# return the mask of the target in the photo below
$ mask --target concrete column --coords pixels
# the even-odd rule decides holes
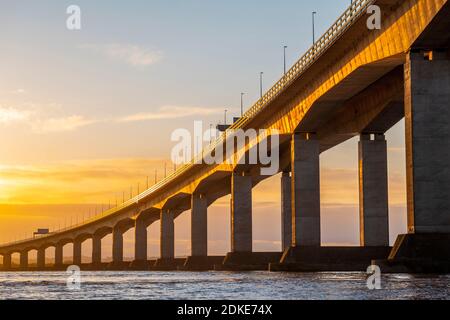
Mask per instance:
[[[282,250],[284,251],[292,246],[292,225],[291,194],[291,178],[289,172],[283,172],[281,179],[281,216],[282,222],[281,220],[282,232]]]
[[[251,176],[245,176],[233,173],[231,181],[231,250],[233,253],[240,252],[252,252],[252,180]]]
[[[147,225],[144,219],[136,219],[135,224],[135,261],[147,261]]]
[[[291,153],[292,183],[291,189],[292,195],[292,234],[293,246],[321,246],[320,203],[320,164],[319,160],[320,152],[320,147],[319,142],[313,134],[294,134],[292,140]]]
[[[161,213],[160,224],[161,222],[160,231],[160,243],[161,259],[173,259],[174,257],[175,246],[174,243],[174,212],[171,210],[162,210]]]
[[[6,269],[11,269],[11,254],[4,254],[3,257],[3,268]]]
[[[20,252],[20,268],[23,269],[27,269],[28,267],[28,251],[24,250],[25,251]]]
[[[114,228],[112,233],[113,241],[113,246],[112,250],[113,258],[113,263],[115,264],[119,264],[123,262],[123,231],[118,228]]]
[[[206,196],[201,194],[192,194],[191,217],[191,255],[195,257],[203,257],[207,256],[207,211],[208,205]]]
[[[37,266],[40,270],[41,269],[45,268],[45,248],[39,248],[37,251]]]
[[[61,244],[56,244],[55,249],[55,266],[62,266],[63,264],[63,245]]]
[[[101,242],[102,238],[98,235],[94,234],[92,238],[92,264],[96,265],[100,265],[101,263],[102,249],[101,245],[103,244]]]
[[[373,141],[370,134],[364,134],[360,136],[358,155],[359,153],[359,195],[360,217],[360,245],[368,247],[373,246],[389,246],[389,240],[388,196],[388,179],[387,156],[387,143],[383,134],[375,134]]]
[[[73,264],[76,265],[81,266],[82,260],[82,242],[79,240],[75,240],[73,243]]]
[[[405,68],[405,112],[406,134],[407,195],[408,213],[408,229],[410,233],[450,233],[450,171],[449,167],[450,161],[450,61],[445,53],[433,52],[431,61],[424,60],[424,54],[411,52],[408,56]]]

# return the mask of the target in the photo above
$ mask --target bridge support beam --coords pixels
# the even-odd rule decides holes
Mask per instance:
[[[450,172],[449,168],[450,158],[450,84],[450,61],[445,53],[433,52],[433,59],[429,61],[425,60],[423,53],[410,52],[405,68],[405,109],[406,131],[407,181],[408,227],[409,233],[450,233]]]
[[[364,247],[385,246],[389,246],[389,229],[388,206],[388,180],[387,157],[387,143],[383,134],[375,134],[373,141],[370,134],[364,134],[360,136],[359,147],[359,195],[360,217],[360,245]]]
[[[82,241],[80,240],[75,240],[73,243],[73,264],[79,266],[81,266],[82,260]]]
[[[135,222],[135,263],[146,263],[147,261],[147,228],[148,226],[145,220],[141,218],[137,218]]]
[[[45,268],[45,248],[39,248],[37,251],[37,268],[42,270],[43,269]]]
[[[320,156],[319,142],[313,134],[294,134],[292,139],[291,154],[292,182],[291,193],[292,191],[292,236],[293,246],[321,246],[320,203],[320,171],[319,154]]]
[[[114,266],[118,266],[122,264],[123,262],[123,232],[119,227],[118,229],[117,227],[113,229],[112,236],[113,245],[112,250],[113,259],[112,264]]]
[[[320,191],[320,145],[316,135],[307,133],[296,133],[292,135],[291,146],[291,183],[290,190],[291,194],[290,198],[286,196],[283,202],[291,200],[292,243],[284,253],[279,263],[270,263],[269,269],[273,271],[310,271],[301,269],[306,265],[314,265],[317,269],[319,265],[324,269],[331,268],[329,262],[334,259],[329,253],[334,251],[321,247]],[[286,185],[289,177],[285,175],[282,181],[282,189],[288,191],[289,189]],[[285,227],[290,227],[286,221]],[[288,241],[283,237],[285,244]]]
[[[24,251],[20,252],[20,267],[23,271],[24,270],[28,268],[28,251],[26,250],[22,250]]]
[[[179,269],[197,271],[204,271],[213,269],[214,265],[214,262],[222,262],[223,258],[222,259],[215,257],[208,257],[208,248],[207,244],[208,236],[207,220],[208,206],[208,200],[205,194],[195,193],[191,197],[191,255],[186,260],[184,264]]]
[[[194,257],[207,257],[207,211],[208,205],[206,196],[202,194],[193,194],[191,201],[191,251],[192,249],[191,255]]]
[[[173,260],[175,256],[175,252],[174,229],[174,210],[161,210],[160,221],[160,251],[162,261]]]
[[[3,269],[7,270],[10,269],[11,269],[11,263],[12,255],[8,253],[3,255]]]
[[[292,204],[291,197],[291,177],[289,172],[283,172],[281,179],[281,219],[282,219],[281,223],[282,229],[282,252],[290,248],[292,244],[292,217],[291,202]]]
[[[231,181],[231,249],[232,253],[252,252],[252,180],[251,176],[245,176],[237,173],[233,173]]]
[[[55,245],[55,268],[57,268],[62,267],[64,262],[63,261],[63,245],[59,243]]]
[[[252,225],[252,190],[253,184],[252,177],[243,173],[232,172],[231,181],[231,200],[230,202],[231,212],[230,216],[231,220],[231,252],[227,254],[221,265],[216,265],[215,270],[260,270],[261,266],[261,262],[269,256],[271,259],[271,253],[261,256],[261,254],[253,252]],[[267,264],[262,263],[262,267],[267,269]]]
[[[409,53],[405,67],[405,112],[406,146],[407,191],[408,234],[399,236],[387,261],[376,261],[382,268],[388,270],[390,266],[394,271],[444,273],[450,273],[450,218],[450,168],[450,61],[448,52],[435,51],[426,53],[418,51]]]
[[[160,257],[151,268],[151,270],[177,270],[177,265],[175,257],[174,223],[175,215],[175,211],[172,209],[162,209],[160,213]]]
[[[102,261],[101,262],[102,258],[102,238],[100,235],[96,234],[94,234],[92,238],[92,262],[93,266],[100,266]]]

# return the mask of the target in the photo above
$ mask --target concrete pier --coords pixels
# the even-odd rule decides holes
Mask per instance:
[[[37,268],[41,270],[45,268],[45,248],[39,248],[37,251]]]
[[[146,262],[147,260],[147,225],[143,219],[136,219],[135,224],[135,263],[142,262]]]
[[[94,234],[92,238],[92,264],[95,265],[101,265],[102,249],[101,245],[101,241],[102,239],[100,235]]]
[[[11,269],[11,254],[8,253],[3,255],[3,269],[6,270]]]
[[[370,134],[361,134],[359,144],[359,183],[360,227],[360,246],[389,246],[389,240],[388,196],[387,145],[384,134],[374,134],[373,141]]]
[[[274,263],[279,262],[283,252],[235,252],[235,253],[231,252],[232,253],[228,253],[222,263],[214,266],[215,271],[267,271],[270,263]]]
[[[100,266],[102,263],[102,236],[98,234],[94,234],[92,238],[92,254],[91,261],[93,266]]]
[[[55,247],[55,267],[57,268],[62,266],[63,264],[63,246],[61,243],[57,243]]]
[[[239,174],[233,172],[231,182],[231,250],[233,253],[240,252],[252,252],[252,177]]]
[[[161,260],[169,260],[174,259],[174,254],[175,249],[174,240],[174,214],[173,210],[162,210],[160,218],[160,242]]]
[[[206,257],[208,248],[207,247],[207,240],[208,236],[207,231],[207,211],[208,205],[206,196],[201,194],[192,194],[191,213],[191,256],[196,257]]]
[[[82,260],[82,241],[78,239],[76,239],[73,243],[73,264],[79,266],[81,266]]]
[[[253,186],[252,177],[237,173],[233,173],[231,180],[231,252],[227,254],[222,263],[214,266],[214,270],[244,271],[257,270],[267,270],[269,262],[279,260],[282,252],[266,253],[253,252],[252,225],[252,188]]]
[[[408,232],[413,233],[450,233],[450,133],[450,62],[446,53],[432,52],[433,60],[425,60],[423,52],[411,52],[405,67],[405,110],[406,132],[407,193],[408,209]]]
[[[409,53],[405,67],[405,111],[406,145],[407,189],[408,234],[399,236],[388,259],[375,262],[386,270],[394,272],[444,273],[450,272],[450,249],[449,245],[450,235],[450,125],[450,62],[448,53],[437,50],[426,53],[414,50]]]
[[[112,265],[114,266],[118,266],[122,264],[123,260],[123,232],[120,228],[116,227],[117,228],[114,228],[112,233],[113,243],[112,253],[113,257]]]
[[[160,258],[155,261],[156,262],[150,264],[150,270],[162,271],[166,271],[177,270],[178,266],[182,266],[184,263],[184,259],[175,259],[174,220],[175,216],[175,212],[170,209],[162,209],[160,215]]]
[[[345,272],[358,271],[365,272],[373,259],[385,259],[389,254],[391,248],[386,246],[380,247],[327,247],[297,246],[291,248],[283,254],[280,263],[271,263],[269,269],[271,271],[309,272],[325,272],[340,271]]]
[[[24,270],[28,268],[28,252],[29,251],[25,250],[21,252],[20,253],[20,267],[23,271]]]
[[[184,265],[178,267],[178,270],[189,271],[210,271],[215,269],[215,265],[222,265],[226,256],[190,256],[185,259]]]
[[[319,157],[320,153],[319,142],[313,134],[294,134],[292,138],[291,153],[292,183],[292,217],[293,246],[321,246],[320,206],[320,176]]]
[[[281,179],[281,216],[282,222],[281,220],[282,232],[282,251],[287,250],[292,244],[292,212],[291,207],[292,203],[291,196],[291,186],[292,182],[289,172],[283,172]]]

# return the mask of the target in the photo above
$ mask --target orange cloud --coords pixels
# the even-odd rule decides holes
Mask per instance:
[[[41,166],[6,166],[0,167],[0,203],[33,204],[56,204],[79,203],[102,203],[115,202],[116,195],[121,200],[124,191],[127,199],[130,194],[130,188],[133,188],[133,194],[136,194],[139,185],[141,192],[147,185],[147,175],[150,185],[154,183],[155,170],[158,170],[158,180],[164,176],[164,160],[154,159],[111,159],[109,160],[96,160],[74,161],[61,164]],[[168,161],[168,173],[172,170]]]

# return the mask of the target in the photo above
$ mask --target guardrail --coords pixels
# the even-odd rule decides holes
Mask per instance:
[[[286,73],[281,79],[277,82],[235,123],[229,129],[235,129],[244,128],[246,124],[258,114],[286,88],[288,87],[344,33],[352,24],[356,20],[367,11],[368,7],[376,1],[374,0],[355,0],[352,4],[321,37],[316,42]],[[220,144],[224,142],[226,134],[224,133],[208,146],[189,163],[184,165],[177,170],[142,193],[115,207],[105,211],[101,214],[88,219],[78,224],[55,231],[48,235],[40,238],[50,237],[56,234],[73,230],[113,215],[137,203],[165,186],[174,179],[180,176],[192,168],[196,163],[200,163],[204,159],[205,155],[209,154]],[[4,247],[28,242],[36,239],[30,238],[1,245]]]

